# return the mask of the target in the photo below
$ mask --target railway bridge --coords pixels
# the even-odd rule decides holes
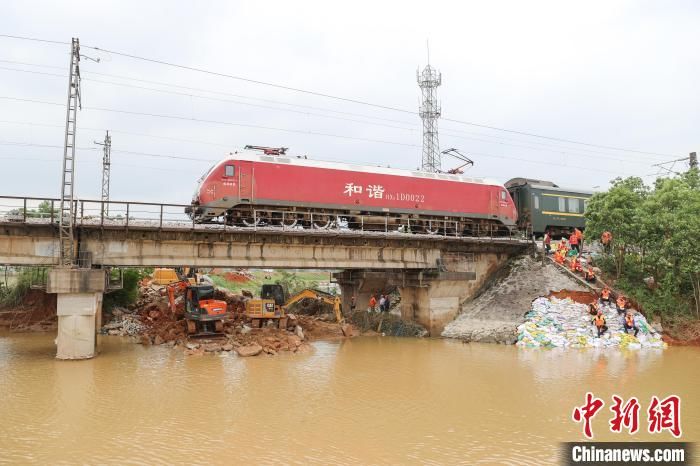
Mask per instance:
[[[447,228],[435,234],[412,234],[363,223],[361,229],[344,228],[340,222],[323,229],[264,225],[237,227],[215,224],[196,224],[184,214],[186,205],[84,200],[76,201],[74,224],[74,249],[77,253],[79,268],[59,268],[58,200],[20,197],[0,197],[0,264],[49,267],[47,291],[58,295],[59,336],[57,340],[59,357],[73,358],[94,356],[94,335],[100,324],[102,295],[107,289],[106,269],[112,267],[143,267],[172,266],[319,269],[333,270],[342,291],[344,309],[349,309],[352,295],[360,307],[368,302],[371,293],[396,286],[402,298],[401,311],[404,318],[417,321],[435,335],[458,313],[461,303],[470,298],[511,256],[523,252],[531,243],[525,235],[493,236],[488,232],[475,232],[474,236],[463,236]]]

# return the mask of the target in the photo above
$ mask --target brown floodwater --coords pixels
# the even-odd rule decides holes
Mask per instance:
[[[558,462],[558,442],[582,440],[581,426],[571,420],[572,407],[582,404],[587,390],[606,400],[606,406],[593,423],[596,440],[672,440],[670,434],[611,434],[608,429],[610,395],[637,396],[642,403],[642,431],[650,396],[681,395],[683,440],[700,440],[700,348],[673,347],[664,351],[574,350],[549,350],[426,339],[360,338],[335,342],[316,342],[309,354],[241,358],[229,353],[186,358],[180,350],[136,345],[117,337],[102,337],[99,357],[84,361],[57,361],[54,357],[53,334],[1,334],[0,341],[0,460],[14,463],[205,464],[289,463],[294,464],[387,463],[439,464],[456,463],[546,464]]]

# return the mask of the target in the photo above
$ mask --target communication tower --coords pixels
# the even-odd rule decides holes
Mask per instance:
[[[422,93],[422,100],[419,109],[419,115],[423,122],[423,136],[422,157],[421,170],[429,172],[439,172],[441,169],[441,157],[439,149],[438,127],[437,121],[441,114],[441,110],[440,105],[437,100],[437,87],[441,85],[441,73],[428,64],[422,71],[417,71],[417,81]]]
[[[103,215],[109,215],[109,196],[110,184],[111,152],[111,137],[107,129],[104,141],[102,143],[95,141],[95,144],[103,146],[102,182],[102,191],[101,198]]]

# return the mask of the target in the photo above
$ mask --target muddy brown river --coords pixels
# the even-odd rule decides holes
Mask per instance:
[[[157,464],[249,464],[253,463],[336,464],[356,463],[447,464],[461,463],[544,464],[558,462],[558,442],[582,440],[581,426],[571,420],[572,407],[582,404],[587,389],[609,403],[593,423],[596,440],[672,440],[668,432],[652,436],[646,432],[645,412],[650,396],[681,395],[683,440],[700,441],[700,349],[676,347],[663,351],[526,350],[517,347],[424,339],[360,338],[337,342],[317,342],[309,354],[244,359],[228,353],[216,356],[185,357],[181,351],[158,347],[143,347],[115,337],[102,338],[100,357],[85,361],[55,361],[52,334],[0,334],[0,462],[58,464],[62,463]],[[637,396],[642,403],[642,434],[611,434],[607,428],[610,395],[616,393],[625,397]]]

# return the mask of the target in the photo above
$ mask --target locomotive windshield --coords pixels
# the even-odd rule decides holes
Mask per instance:
[[[200,188],[203,182],[215,167],[217,165],[212,165],[199,179],[197,182],[195,190],[193,194],[193,200],[194,202],[198,201],[199,194]]]

